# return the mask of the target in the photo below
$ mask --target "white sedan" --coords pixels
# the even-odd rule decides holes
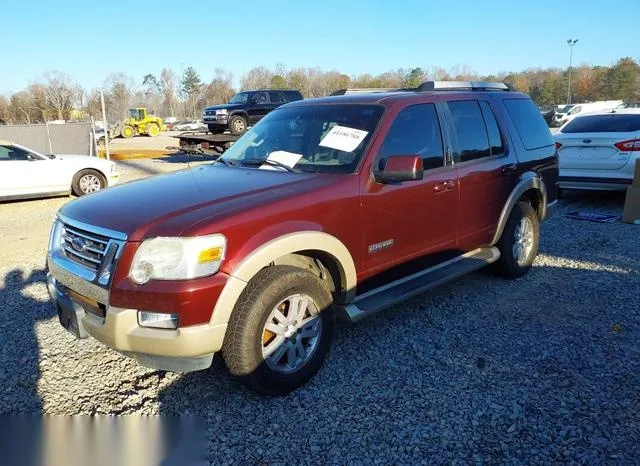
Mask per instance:
[[[197,131],[206,130],[207,126],[200,120],[189,121],[183,122],[176,124],[172,127],[172,130],[177,131]]]
[[[553,134],[559,158],[559,188],[564,189],[623,190],[632,183],[636,160],[640,158],[640,109],[618,109],[582,114],[566,124]]]
[[[115,163],[100,158],[80,155],[44,155],[35,151],[11,142],[0,140],[0,201],[62,195],[66,195],[72,192],[78,196],[90,193],[114,185],[118,180]]]

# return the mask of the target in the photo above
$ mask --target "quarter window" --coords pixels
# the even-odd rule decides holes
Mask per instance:
[[[502,154],[504,151],[503,141],[501,135],[495,116],[488,102],[484,101],[480,101],[480,105],[485,122],[489,139],[491,155],[495,155]]]
[[[407,107],[400,111],[388,132],[383,143],[380,154],[381,160],[396,155],[420,155],[423,160],[423,168],[427,170],[444,166],[444,155],[441,131],[440,125],[434,104],[419,104]]]
[[[472,100],[470,101],[452,101],[447,103],[453,120],[453,124],[457,138],[459,156],[461,162],[468,161],[490,156],[491,152],[485,122],[478,101]]]
[[[508,113],[516,128],[518,134],[526,151],[553,145],[553,141],[548,126],[537,108],[530,99],[503,99],[504,105]]]

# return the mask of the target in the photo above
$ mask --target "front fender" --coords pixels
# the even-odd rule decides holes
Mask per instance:
[[[215,306],[211,321],[211,325],[227,324],[232,311],[240,295],[248,283],[260,270],[284,255],[309,250],[320,251],[332,257],[338,265],[341,277],[341,287],[348,300],[352,299],[355,293],[357,280],[354,261],[347,247],[336,237],[320,231],[297,231],[272,239],[256,248],[244,257],[229,273],[230,277]]]

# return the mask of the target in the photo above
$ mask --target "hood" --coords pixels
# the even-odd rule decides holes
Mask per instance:
[[[178,236],[189,227],[206,219],[213,221],[236,212],[247,210],[326,185],[330,175],[284,172],[280,171],[226,167],[218,164],[197,167],[128,183],[84,196],[73,201],[61,208],[60,213],[74,220],[128,234],[128,240],[137,241],[154,236]]]
[[[222,104],[220,105],[213,106],[207,107],[203,110],[205,111],[212,110],[217,110],[226,109],[229,111],[240,108],[242,108],[245,106],[242,104]]]

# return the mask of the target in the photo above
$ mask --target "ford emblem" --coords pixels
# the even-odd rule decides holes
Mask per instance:
[[[84,252],[86,251],[88,246],[87,241],[80,237],[76,237],[71,241],[71,245],[73,249],[79,252]]]
[[[592,141],[591,139],[585,139],[584,138],[583,143],[587,143],[586,144],[593,142]]]

